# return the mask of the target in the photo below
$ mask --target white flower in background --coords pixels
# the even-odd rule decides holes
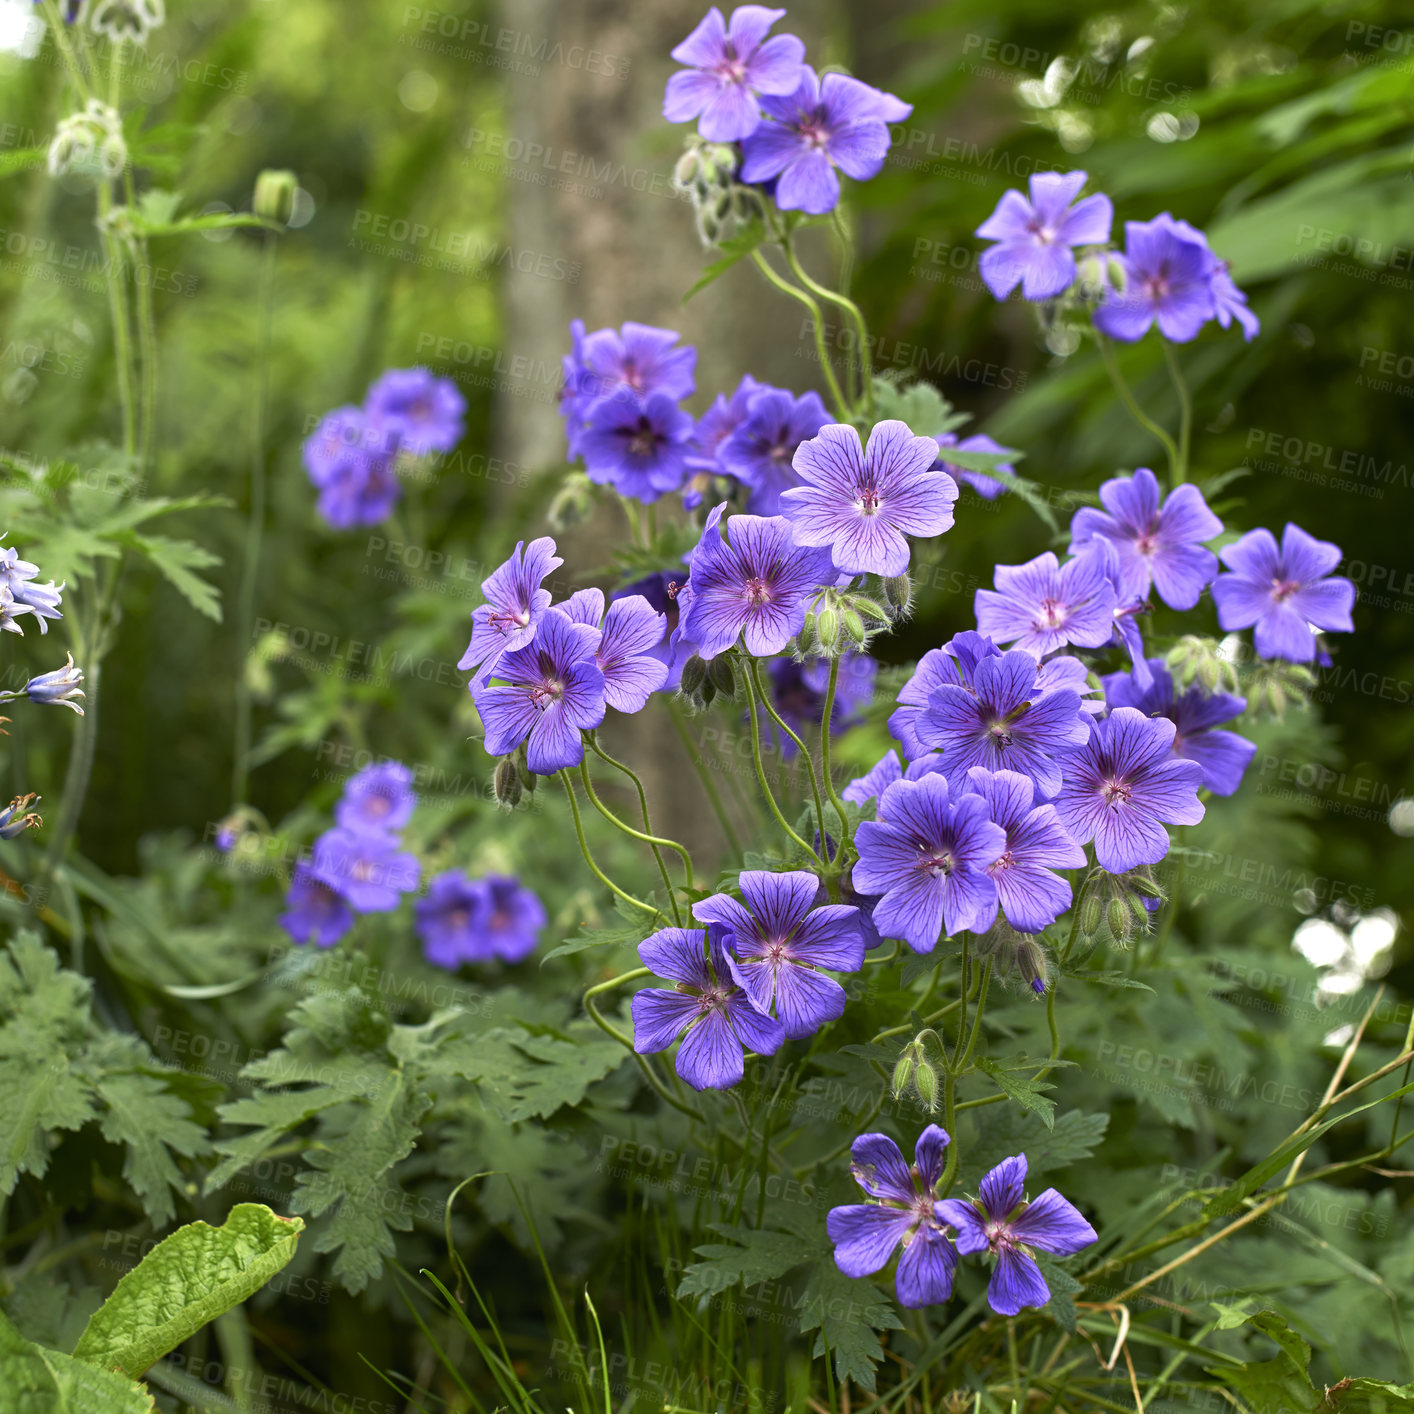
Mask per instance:
[[[97,0],[89,15],[89,28],[115,42],[130,40],[140,45],[145,43],[151,31],[165,23],[165,0]]]
[[[83,110],[62,120],[50,145],[47,164],[50,174],[57,177],[71,171],[84,171],[111,179],[121,175],[127,161],[127,151],[118,111],[97,99],[90,99]]]

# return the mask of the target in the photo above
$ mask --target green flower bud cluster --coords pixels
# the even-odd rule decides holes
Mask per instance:
[[[1194,635],[1184,635],[1166,656],[1166,662],[1178,687],[1185,688],[1197,681],[1208,692],[1224,691],[1236,693],[1240,688],[1236,663],[1225,654],[1220,643],[1215,639]]]
[[[715,246],[732,234],[739,226],[764,217],[765,206],[760,195],[754,188],[739,184],[735,178],[737,155],[732,145],[704,142],[694,134],[688,140],[688,146],[675,165],[673,177],[674,186],[689,195],[693,205],[699,235],[705,246]]]

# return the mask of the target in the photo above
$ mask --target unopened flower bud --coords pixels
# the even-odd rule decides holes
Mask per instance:
[[[673,179],[674,185],[680,189],[686,189],[694,185],[700,168],[700,160],[699,151],[694,148],[686,151],[680,156],[674,168]]]
[[[717,689],[710,679],[707,662],[697,655],[693,655],[684,665],[680,680],[680,691],[693,711],[705,711],[715,698]]]
[[[883,591],[886,602],[893,611],[894,617],[899,619],[906,618],[911,611],[913,600],[913,588],[911,580],[907,574],[886,578],[883,582]]]
[[[522,797],[522,786],[519,771],[515,762],[510,757],[500,761],[496,766],[493,778],[493,793],[497,804],[507,809],[514,809]]]
[[[914,1046],[910,1044],[900,1056],[894,1068],[891,1080],[891,1091],[895,1098],[900,1097],[909,1087],[915,1064]]]
[[[857,646],[862,648],[867,642],[867,632],[863,618],[854,608],[847,608],[842,615],[842,620],[845,631],[849,637]]]
[[[1087,939],[1093,938],[1099,933],[1102,917],[1102,904],[1097,894],[1092,890],[1088,890],[1082,894],[1078,909],[1078,930],[1081,936]]]
[[[708,668],[708,679],[717,694],[727,697],[734,697],[736,690],[735,674],[731,660],[726,654],[721,654],[709,661]]]
[[[513,759],[522,788],[527,792],[533,794],[538,780],[537,774],[529,768],[526,753],[526,748],[524,744],[518,749]]]
[[[704,211],[699,213],[698,226],[699,234],[704,243],[710,246],[717,244],[721,236],[721,225],[713,216]]]
[[[922,1059],[917,1066],[914,1076],[914,1087],[925,1108],[930,1112],[936,1109],[938,1093],[938,1081],[936,1071],[928,1061]]]
[[[1133,918],[1134,925],[1139,932],[1147,932],[1149,925],[1149,912],[1142,898],[1131,893],[1125,898]]]
[[[253,213],[287,228],[293,213],[299,185],[297,175],[290,170],[266,169],[259,173],[255,186],[252,207]]]
[[[1141,866],[1126,876],[1129,887],[1135,893],[1141,896],[1162,901],[1168,896],[1154,879],[1146,866]]]
[[[816,629],[820,652],[826,656],[833,656],[838,652],[840,640],[840,614],[833,606],[827,605],[816,615]]]
[[[819,640],[816,622],[816,614],[808,613],[805,617],[802,627],[796,638],[796,651],[799,657],[803,659],[819,655]]]
[[[1126,901],[1121,897],[1112,897],[1106,906],[1105,914],[1107,927],[1116,943],[1125,944],[1130,940],[1133,930],[1133,919]]]

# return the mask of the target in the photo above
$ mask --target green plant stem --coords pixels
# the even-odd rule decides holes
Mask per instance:
[[[802,848],[818,866],[824,867],[824,863],[816,852],[791,826],[782,812],[771,789],[765,773],[760,746],[760,727],[754,672],[748,672],[748,701],[753,759],[759,784],[769,807],[777,822],[789,838]]]
[[[615,989],[628,982],[651,975],[650,969],[642,967],[620,975],[590,988],[584,993],[582,1000],[586,1011],[597,1026],[622,1045],[633,1055],[650,1086],[666,1103],[699,1122],[705,1122],[702,1114],[673,1095],[653,1070],[647,1058],[637,1053],[632,1040],[604,1017],[593,1000],[601,994]]]
[[[861,399],[867,412],[872,415],[874,405],[873,392],[872,357],[869,348],[867,325],[857,304],[847,296],[820,284],[811,278],[800,263],[795,253],[790,235],[786,233],[782,240],[782,247],[789,266],[798,281],[817,297],[827,300],[848,313],[855,327],[859,348],[859,371]]]
[[[772,285],[804,305],[812,316],[817,356],[838,418],[842,421],[848,421],[849,404],[842,392],[829,359],[820,307],[811,295],[793,285],[773,269],[760,250],[752,251],[752,259]]]
[[[825,825],[819,781],[813,757],[800,737],[793,731],[776,710],[759,676],[759,662],[755,659],[749,659],[747,669],[751,687],[759,697],[762,707],[780,731],[786,734],[797,747],[799,759],[803,760],[807,767],[820,839],[820,853],[817,858],[829,856],[825,844]],[[839,849],[843,852],[843,841]]]
[[[593,858],[584,834],[583,825],[568,769],[563,769],[557,773],[565,790],[570,806],[577,837],[582,855],[591,871],[610,891],[631,905],[657,918],[663,915],[656,907],[637,898],[620,887],[603,872]]]
[[[954,1069],[958,1074],[962,1073],[970,1062],[980,1036],[981,1026],[993,968],[993,960],[989,958],[984,965],[970,1036],[961,1057],[955,1061]]]
[[[43,7],[49,27],[70,79],[80,98],[86,102],[90,95],[89,88],[76,55],[68,39],[67,27],[59,10],[57,0],[43,0]]]
[[[956,1125],[956,1076],[952,1068],[945,1068],[942,1073],[944,1106],[944,1128],[951,1141],[948,1145],[944,1170],[934,1191],[936,1196],[945,1197],[951,1190],[959,1165],[961,1145],[957,1142]]]
[[[743,853],[740,839],[726,809],[720,793],[684,720],[681,710],[674,700],[668,699],[667,710],[688,757],[702,783],[714,812],[733,851],[739,860]]]
[[[623,821],[603,804],[595,791],[589,771],[587,757],[580,762],[580,774],[588,797],[599,813],[625,834],[650,846],[661,875],[675,923],[681,925],[681,918],[674,889],[661,850],[665,846],[676,850],[682,859],[688,887],[693,887],[691,859],[685,848],[676,842],[639,831]],[[612,765],[617,765],[633,778],[638,787],[643,816],[647,825],[648,817],[646,801],[641,784],[633,773],[603,753],[591,742],[592,748]]]
[[[1189,465],[1193,412],[1192,398],[1172,344],[1167,339],[1161,338],[1166,364],[1180,405],[1180,428],[1177,465],[1173,469],[1172,483],[1177,486],[1186,480]]]
[[[847,813],[833,781],[831,755],[831,726],[841,659],[836,657],[831,660],[830,672],[822,714],[821,741],[821,774],[826,791],[839,819],[842,833],[838,851],[833,862],[839,862],[849,842],[849,827]]]
[[[137,411],[132,381],[132,349],[127,296],[124,281],[125,264],[120,243],[107,228],[107,219],[112,209],[112,195],[107,183],[102,181],[97,188],[99,229],[106,256],[106,273],[109,304],[114,340],[114,357],[123,430],[124,451],[130,463],[136,459],[138,450]]]
[[[1135,421],[1161,443],[1168,459],[1171,475],[1175,483],[1183,479],[1179,474],[1179,457],[1178,448],[1169,434],[1143,411],[1123,377],[1114,351],[1107,337],[1096,330],[1095,337],[1102,361],[1119,397]]]
[[[254,620],[266,499],[266,443],[269,401],[269,359],[273,321],[273,284],[277,235],[272,231],[265,231],[260,286],[260,332],[257,347],[256,383],[251,432],[250,509],[247,523],[237,613],[237,630],[241,635],[235,689],[235,715],[232,770],[231,805],[243,804],[247,791],[252,729],[252,694],[247,671]]]

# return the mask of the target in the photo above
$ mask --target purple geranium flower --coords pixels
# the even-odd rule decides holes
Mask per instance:
[[[334,890],[358,913],[387,912],[396,908],[402,895],[416,890],[420,875],[420,864],[416,857],[401,850],[397,838],[390,834],[349,829],[341,826],[324,833],[315,844],[311,868],[319,880]]]
[[[1126,279],[1123,293],[1111,291],[1094,315],[1095,325],[1106,335],[1125,342],[1137,342],[1156,321],[1163,336],[1174,343],[1194,340],[1204,323],[1216,315],[1211,276],[1213,257],[1203,237],[1165,212],[1148,223],[1127,222],[1125,252],[1118,258]]]
[[[762,121],[756,95],[777,95],[793,93],[799,82],[806,47],[798,37],[786,34],[766,38],[767,32],[787,11],[749,4],[734,9],[729,26],[714,6],[691,34],[671,52],[673,60],[690,68],[669,78],[662,115],[673,123],[699,118],[699,134],[709,142],[735,142],[750,136]]]
[[[853,871],[854,887],[862,893],[882,896],[874,911],[874,922],[882,936],[900,938],[917,953],[931,952],[944,926],[948,934],[974,927],[995,909],[996,889],[986,870],[1005,851],[1005,830],[989,820],[986,802],[974,795],[952,800],[945,777],[930,773],[917,781],[896,781],[881,797],[877,820],[860,823],[855,838],[860,857]]]
[[[1230,572],[1219,575],[1212,588],[1221,627],[1227,632],[1255,626],[1254,645],[1261,656],[1309,663],[1315,655],[1313,629],[1351,632],[1355,587],[1349,579],[1329,575],[1342,559],[1338,546],[1315,539],[1293,523],[1286,524],[1280,547],[1268,529],[1254,530],[1221,551],[1220,558]]]
[[[1173,218],[1172,225],[1182,236],[1199,244],[1208,252],[1208,274],[1214,306],[1214,316],[1222,329],[1228,329],[1235,318],[1240,325],[1246,342],[1250,342],[1260,330],[1260,323],[1257,317],[1247,306],[1247,297],[1231,280],[1229,263],[1220,259],[1212,252],[1205,234],[1185,221]]]
[[[660,391],[677,403],[694,395],[697,350],[691,346],[677,347],[679,332],[629,321],[618,331],[607,327],[583,336],[579,351],[584,375],[582,393],[588,402],[624,387],[644,398]]]
[[[693,419],[666,393],[657,390],[643,398],[626,387],[591,403],[585,410],[577,444],[591,482],[612,485],[623,496],[649,503],[681,486],[686,472],[687,456],[694,428]]]
[[[956,433],[949,432],[938,435],[935,440],[941,452],[934,467],[970,485],[986,500],[996,499],[1006,490],[1005,479],[1016,476],[1014,466],[999,462],[991,475],[965,469],[950,462],[944,454],[950,447],[964,453],[973,452],[995,455],[1005,454],[1007,449],[985,434],[974,434],[960,441]]]
[[[687,461],[690,470],[732,474],[720,461],[719,453],[722,445],[746,419],[751,397],[758,392],[778,391],[747,374],[742,377],[736,389],[729,397],[719,393],[708,410],[698,421]]]
[[[601,631],[573,621],[559,608],[546,609],[533,643],[500,656],[493,675],[504,682],[488,685],[474,681],[470,687],[485,728],[485,748],[491,755],[504,756],[526,741],[528,769],[544,776],[581,762],[584,752],[581,732],[601,725],[605,714],[605,677],[595,660]]]
[[[835,1248],[836,1265],[845,1276],[857,1279],[881,1271],[901,1242],[905,1246],[897,1267],[895,1286],[899,1303],[909,1310],[945,1302],[951,1297],[957,1256],[936,1213],[935,1189],[943,1174],[943,1154],[950,1137],[940,1126],[930,1124],[920,1135],[915,1148],[916,1162],[911,1172],[894,1140],[880,1133],[861,1134],[851,1146],[851,1174],[862,1189],[880,1202],[834,1207],[827,1216],[827,1233]]]
[[[332,411],[324,417],[303,448],[304,461],[311,483],[320,491],[316,509],[331,526],[340,529],[380,523],[388,517],[402,492],[393,467],[400,447],[397,434],[393,427],[371,421],[360,408],[349,406]]]
[[[1221,533],[1224,525],[1206,504],[1200,490],[1191,484],[1179,485],[1161,505],[1159,483],[1151,470],[1140,467],[1132,477],[1118,477],[1104,482],[1099,493],[1105,510],[1088,507],[1078,510],[1072,520],[1070,554],[1081,554],[1099,538],[1111,544],[1118,558],[1118,592],[1126,600],[1146,598],[1152,583],[1165,603],[1182,611],[1195,607],[1204,587],[1212,581],[1218,570],[1216,555],[1201,547]]]
[[[1099,194],[1075,201],[1088,176],[1083,170],[1066,173],[1036,173],[1029,178],[1030,201],[1017,190],[1006,191],[993,214],[975,232],[976,237],[999,242],[981,254],[978,270],[996,299],[1005,299],[1019,283],[1027,300],[1042,301],[1063,293],[1075,280],[1077,271],[1072,247],[1107,243],[1114,211],[1109,197]]]
[[[941,773],[941,758],[939,752],[930,752],[910,762],[906,769],[901,766],[897,752],[891,749],[864,776],[856,778],[848,783],[842,794],[843,800],[863,806],[875,801],[897,780],[915,781],[929,774]]]
[[[836,578],[828,550],[798,548],[792,538],[789,524],[784,518],[737,515],[727,520],[725,539],[719,526],[725,502],[709,513],[701,540],[692,555],[689,582],[691,593],[684,596],[680,631],[706,660],[728,650],[742,637],[747,652],[757,657],[779,654],[803,626],[808,603],[816,591]]]
[[[389,369],[369,388],[364,407],[370,419],[392,427],[398,435],[401,446],[415,455],[451,451],[462,438],[467,402],[451,379],[437,377],[428,368]]]
[[[903,575],[910,564],[907,536],[938,536],[952,527],[958,487],[949,474],[934,470],[938,445],[933,438],[914,436],[903,421],[885,420],[874,425],[865,449],[854,426],[830,423],[797,448],[791,465],[805,485],[782,492],[781,511],[791,522],[797,544],[830,548],[837,569],[848,574]]]
[[[1148,716],[1164,717],[1174,722],[1176,730],[1172,750],[1175,756],[1196,762],[1202,769],[1204,788],[1224,797],[1234,794],[1256,750],[1256,744],[1232,732],[1213,730],[1218,726],[1239,716],[1247,706],[1245,698],[1227,693],[1207,693],[1196,683],[1179,695],[1164,660],[1152,659],[1147,664],[1150,680],[1146,688],[1137,679],[1137,674],[1115,673],[1103,679],[1109,707],[1133,707]]]
[[[657,645],[648,652],[665,665],[666,675],[661,690],[673,692],[679,687],[683,665],[696,649],[680,641],[676,635],[679,618],[678,592],[687,577],[687,568],[674,571],[661,571],[613,591],[611,600],[639,595],[646,599],[654,610],[664,615],[664,632]]]
[[[840,984],[816,969],[855,972],[862,966],[865,949],[858,908],[844,905],[814,906],[820,880],[807,871],[777,872],[743,871],[738,880],[747,907],[728,895],[716,894],[693,905],[693,916],[701,922],[721,924],[732,936],[737,965],[731,971],[759,1012],[769,1016],[773,1004],[787,1039],[798,1039],[812,1035],[823,1025],[843,1014],[847,996]]]
[[[1006,849],[987,870],[995,885],[1000,907],[1009,924],[1021,933],[1036,934],[1050,925],[1071,905],[1072,887],[1051,870],[1083,867],[1087,863],[1084,849],[1069,836],[1051,804],[1036,804],[1032,782],[1026,776],[1007,770],[992,772],[976,767],[967,772],[965,788],[980,795],[987,803],[991,819],[1006,832]]]
[[[631,1005],[634,1027],[634,1050],[641,1055],[661,1051],[682,1035],[675,1063],[678,1075],[696,1090],[727,1088],[739,1082],[744,1075],[743,1053],[747,1048],[763,1055],[773,1054],[786,1039],[782,1025],[755,1007],[737,981],[737,971],[725,949],[721,928],[709,927],[704,952],[704,929],[665,928],[639,944],[640,959],[657,974],[679,984],[674,990],[648,988],[635,993]]]
[[[756,515],[779,515],[781,492],[803,484],[791,465],[798,446],[831,420],[818,394],[812,391],[798,397],[781,390],[766,387],[748,397],[746,417],[718,446],[718,460],[722,469],[742,482],[749,489],[747,508]]]
[[[995,591],[980,589],[975,594],[975,610],[979,630],[1001,644],[1012,643],[1039,659],[1064,646],[1101,647],[1113,636],[1116,598],[1101,557],[1079,557],[1060,565],[1053,552],[1046,552],[1023,565],[995,567]]]
[[[1088,739],[1089,729],[1076,692],[1063,688],[1041,696],[1036,693],[1037,661],[1026,651],[1013,650],[977,661],[970,688],[943,682],[933,688],[915,726],[919,742],[940,752],[940,771],[955,782],[971,767],[1014,771],[1030,778],[1042,796],[1052,798],[1061,787],[1062,771],[1058,759],[1078,749]]]
[[[412,788],[413,772],[397,761],[385,761],[368,766],[349,779],[336,810],[336,820],[339,826],[352,830],[371,831],[397,831],[408,823],[418,798]]]
[[[830,672],[830,660],[818,658],[805,659],[781,658],[771,663],[768,669],[774,705],[778,713],[798,733],[821,726]],[[831,733],[841,732],[860,722],[860,710],[872,700],[878,664],[871,656],[848,650],[839,657],[839,671],[830,722]],[[789,737],[783,736],[777,745],[781,755],[789,760],[798,749]],[[769,737],[775,732],[774,724],[767,719],[761,723],[762,732]]]
[[[520,541],[511,557],[482,582],[481,589],[487,602],[472,612],[473,631],[468,647],[458,664],[459,670],[489,671],[503,653],[525,647],[534,639],[540,619],[552,603],[551,591],[540,587],[544,578],[564,563],[555,553],[555,541],[547,536],[532,541],[528,548]]]
[[[313,940],[319,947],[329,947],[339,941],[353,926],[353,913],[341,894],[321,879],[309,864],[301,862],[295,866],[285,901],[286,910],[277,920],[296,944],[305,944]]]
[[[428,894],[415,905],[416,924],[428,962],[453,971],[464,963],[480,963],[498,959],[510,963],[520,962],[534,951],[548,917],[538,897],[512,876],[496,876],[475,880],[456,869],[444,872],[431,882]]]
[[[1064,826],[1078,843],[1094,841],[1100,866],[1113,874],[1161,860],[1170,848],[1164,823],[1197,824],[1206,812],[1196,796],[1204,773],[1195,761],[1177,759],[1171,754],[1176,728],[1168,718],[1151,718],[1131,707],[1119,707],[1094,724],[1088,744],[1066,762],[1064,784],[1054,804]]]
[[[572,620],[601,630],[601,638],[594,657],[605,678],[604,696],[608,706],[629,715],[642,711],[652,693],[663,687],[668,675],[667,661],[657,652],[664,639],[666,617],[641,595],[619,595],[610,603],[606,614],[603,592],[595,588],[577,591],[562,608]]]
[[[1004,1160],[981,1179],[977,1204],[951,1198],[937,1203],[937,1218],[957,1229],[956,1248],[964,1256],[987,1251],[998,1258],[988,1285],[988,1304],[999,1315],[1014,1316],[1024,1307],[1044,1307],[1052,1293],[1031,1253],[1031,1248],[1060,1256],[1070,1256],[1097,1241],[1097,1233],[1077,1209],[1052,1187],[1030,1202],[1025,1202],[1026,1156],[1019,1155]]]
[[[840,186],[836,168],[856,180],[869,180],[881,170],[889,147],[888,127],[880,112],[890,97],[847,75],[832,72],[819,79],[812,68],[803,65],[795,89],[786,96],[766,98],[761,106],[773,121],[762,123],[743,144],[742,182],[753,184],[776,179],[775,203],[782,210],[799,210],[816,215],[830,212],[839,202]]]

